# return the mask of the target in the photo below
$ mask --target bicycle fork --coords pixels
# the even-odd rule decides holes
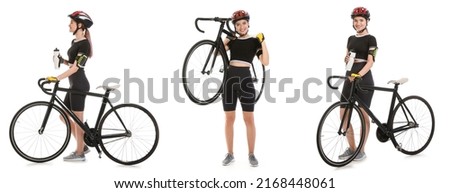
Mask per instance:
[[[43,134],[47,123],[52,109],[54,104],[52,103],[51,102],[45,114],[44,119],[39,130],[38,131],[38,132],[41,136]]]
[[[56,95],[56,91],[58,90],[54,89],[52,95],[52,96],[50,100],[48,108],[45,114],[44,119],[39,130],[38,129],[38,133],[41,135],[43,134],[47,123],[50,116],[51,110],[52,110],[54,105],[55,105],[54,103],[56,99],[55,100]]]
[[[346,107],[343,114],[342,118],[341,118],[342,120],[340,124],[339,131],[338,129],[338,134],[341,135],[346,136],[347,134],[347,132],[351,126],[351,122],[352,110],[348,110],[352,107]],[[346,117],[347,115],[348,113],[348,118]],[[345,123],[345,127],[344,129],[344,125]]]
[[[218,55],[219,51],[219,49],[212,46],[210,50],[208,55],[207,60],[206,60],[201,73],[204,74],[210,75],[212,73],[216,59]],[[206,68],[210,60],[212,55],[213,55],[212,60],[212,62],[209,70],[207,71],[206,72]],[[222,65],[219,71],[220,73],[224,72],[224,66]]]

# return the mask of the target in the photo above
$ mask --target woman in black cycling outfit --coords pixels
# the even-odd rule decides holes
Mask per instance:
[[[355,78],[350,76],[353,72],[359,74],[361,78],[360,83],[362,85],[374,86],[372,74],[370,69],[373,65],[378,47],[377,46],[376,38],[368,33],[367,26],[370,19],[370,13],[365,7],[358,7],[353,10],[351,16],[353,23],[353,27],[356,31],[356,35],[353,35],[348,38],[347,49],[347,53],[345,59],[346,64],[349,60],[349,53],[352,52],[356,53],[353,65],[350,71],[348,71],[346,75],[350,77],[345,82],[341,97],[341,101],[346,101],[350,94],[350,89],[351,83]],[[364,149],[370,128],[370,122],[368,114],[361,108],[365,122],[366,130],[365,141],[359,154],[355,158],[354,160],[362,160],[366,158],[366,155]],[[346,136],[351,146],[338,158],[345,159],[352,155],[355,149],[354,136],[350,135]],[[373,90],[366,93],[357,92],[357,94],[368,107],[370,107],[373,94]],[[341,107],[341,115],[344,115],[344,109]]]
[[[84,70],[87,59],[92,56],[92,50],[90,34],[88,28],[92,26],[93,22],[89,15],[82,11],[76,11],[69,15],[70,19],[69,30],[75,37],[67,53],[68,55],[68,60],[63,59],[60,55],[60,62],[61,62],[69,66],[68,70],[56,77],[60,80],[69,77],[70,89],[74,90],[87,92],[90,88],[89,82],[85,74],[85,70]],[[89,152],[89,148],[84,144],[84,131],[76,124],[72,120],[70,121],[71,127],[71,131],[75,138],[77,143],[76,151],[65,157],[64,158],[65,161],[85,161],[85,153]],[[68,92],[65,97],[64,101],[65,105],[71,109],[80,120],[83,120],[83,113],[85,105],[85,101],[86,95],[82,95]]]
[[[269,56],[262,32],[255,37],[251,37],[248,33],[249,23],[249,14],[243,10],[238,10],[232,14],[232,22],[238,35],[237,37],[228,37],[224,39],[224,43],[226,50],[230,50],[230,64],[227,70],[227,78],[224,87],[224,91],[222,95],[222,102],[226,117],[225,127],[225,131],[228,153],[223,161],[223,165],[228,165],[234,161],[233,148],[233,141],[235,114],[235,110],[237,105],[237,100],[239,99],[243,113],[243,117],[247,130],[247,136],[249,156],[249,161],[252,167],[258,166],[258,161],[254,155],[254,151],[256,132],[253,113],[255,104],[255,91],[250,72],[250,67],[255,56],[256,55],[263,65],[268,65],[269,61]]]

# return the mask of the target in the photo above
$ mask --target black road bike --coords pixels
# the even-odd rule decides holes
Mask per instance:
[[[426,100],[419,96],[410,96],[403,98],[398,94],[398,86],[408,81],[404,79],[388,82],[394,84],[394,88],[388,88],[360,85],[359,83],[361,79],[356,73],[351,75],[356,78],[351,85],[350,97],[345,102],[336,102],[327,109],[321,119],[318,127],[317,136],[317,145],[320,156],[327,164],[337,167],[345,166],[355,158],[361,149],[365,141],[366,130],[366,126],[361,109],[367,112],[373,123],[377,125],[376,133],[377,139],[381,142],[391,141],[396,149],[401,152],[410,155],[414,155],[423,151],[429,144],[433,136],[435,124],[435,120],[432,108]],[[355,93],[358,92],[376,91],[393,92],[387,122],[382,123],[367,106],[361,100]],[[327,81],[329,87],[333,89],[339,89],[331,83],[331,79],[346,79],[349,77],[341,76],[330,76]],[[341,156],[349,148],[354,153],[350,156]]]
[[[229,64],[229,59],[222,40],[221,35],[224,34],[231,38],[236,38],[229,25],[231,18],[223,18],[215,17],[213,18],[197,18],[195,21],[195,25],[198,31],[204,33],[204,31],[199,28],[198,21],[210,21],[219,22],[220,24],[219,30],[215,41],[211,40],[202,40],[193,45],[190,50],[189,50],[185,59],[182,71],[182,79],[185,92],[191,101],[200,105],[206,105],[215,101],[223,91],[223,87],[225,83],[227,68]],[[252,78],[255,88],[255,102],[258,101],[262,93],[265,81],[265,68],[263,64],[255,65],[251,64],[252,70],[251,69]],[[227,29],[224,28],[226,24]]]
[[[114,107],[108,97],[111,91],[119,87],[100,86],[106,90],[104,94],[88,92],[81,92],[59,87],[59,81],[53,77],[39,79],[38,84],[42,91],[51,96],[50,101],[39,101],[30,103],[21,108],[15,115],[12,120],[9,133],[11,143],[15,151],[22,157],[27,160],[34,162],[46,162],[56,158],[65,150],[69,143],[71,132],[71,128],[69,118],[84,130],[84,140],[87,145],[96,149],[100,157],[103,150],[107,157],[120,164],[129,165],[137,164],[145,160],[151,156],[157,147],[159,136],[159,130],[156,120],[152,114],[145,108],[136,104],[121,104]],[[102,98],[102,104],[94,127],[90,127],[87,122],[83,123],[64,103],[57,95],[57,91],[90,96]],[[45,85],[50,85],[54,83],[53,88],[46,88]],[[107,104],[111,107],[105,112]]]

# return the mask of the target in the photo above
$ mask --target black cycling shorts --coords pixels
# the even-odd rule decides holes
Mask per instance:
[[[238,98],[241,105],[242,110],[246,112],[253,112],[255,104],[255,91],[249,67],[236,67],[230,65],[228,68],[226,82],[225,82],[223,91],[222,98],[223,107],[224,111],[235,111]]]
[[[369,106],[370,108],[372,99],[374,92],[373,90],[368,91],[363,93],[364,92],[358,92],[356,89],[355,93],[362,101],[368,108]],[[344,83],[343,89],[341,94],[341,98],[340,101],[344,102],[348,99],[350,95],[351,83],[347,78]],[[369,86],[374,86],[374,82],[372,74],[370,70],[362,77],[361,76],[360,85]],[[351,71],[347,71],[346,75],[347,77],[351,75],[351,73],[357,73],[363,68],[366,63],[355,63],[353,66]]]
[[[70,88],[72,90],[84,92],[88,92],[90,90],[90,86],[89,82],[86,77],[83,69],[79,69],[76,73],[72,74],[69,78]],[[64,100],[64,104],[71,110],[74,111],[84,111],[86,95],[80,93],[74,92],[67,92]]]
[[[64,103],[70,110],[75,111],[84,111],[86,95],[71,93],[72,92],[68,92],[65,97],[64,102]]]

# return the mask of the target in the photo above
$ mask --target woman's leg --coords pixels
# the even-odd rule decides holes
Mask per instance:
[[[85,146],[84,139],[84,131],[81,127],[76,124],[75,125],[74,129],[75,133],[75,138],[77,143],[76,154],[79,155],[84,154],[84,144]],[[83,117],[84,114],[83,111],[74,111],[74,113],[78,118],[80,120],[84,120]]]
[[[360,108],[362,112],[364,120],[365,120],[365,124],[366,130],[365,128],[366,132],[364,138],[365,140],[363,145],[361,149],[361,152],[365,152],[365,146],[367,142],[370,129],[370,120],[368,114],[364,109]]]
[[[234,129],[235,115],[235,111],[225,111],[225,119],[226,117],[225,126],[225,134],[227,146],[227,149],[229,154],[233,154],[233,147]]]
[[[346,137],[349,144],[350,150],[354,152],[356,148],[356,146],[354,136],[353,128],[351,124],[351,123],[348,122],[349,117],[349,113],[348,111],[352,109],[347,109],[347,112],[344,111],[346,111],[346,108],[340,108],[340,112],[341,120],[344,121],[342,126],[343,131],[346,132]],[[345,113],[345,116],[344,114]],[[349,124],[351,125],[348,125]],[[346,129],[348,130],[345,130]]]
[[[252,112],[248,112],[244,111],[243,114],[244,121],[246,126],[247,133],[247,137],[248,147],[249,154],[254,154],[256,135],[256,131],[254,119],[254,113]]]

